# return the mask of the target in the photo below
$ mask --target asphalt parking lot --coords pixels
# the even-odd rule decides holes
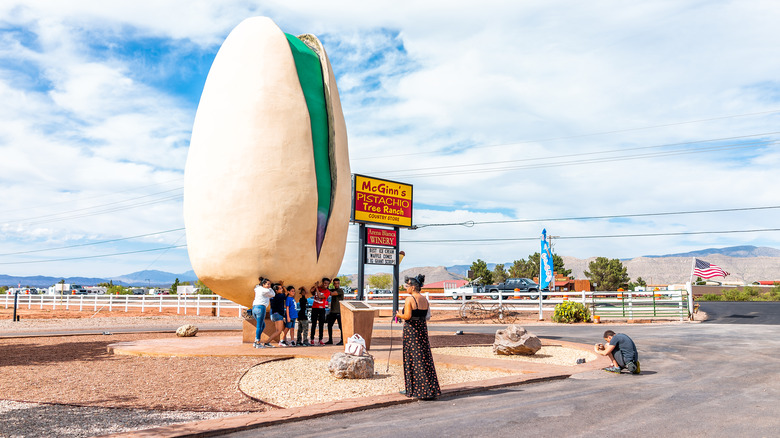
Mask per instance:
[[[542,337],[587,343],[598,343],[604,330],[610,328],[629,334],[638,344],[643,375],[616,375],[601,371],[588,372],[563,380],[523,385],[466,396],[332,416],[229,435],[235,437],[280,434],[328,436],[356,436],[393,437],[410,434],[417,436],[491,436],[506,437],[529,436],[682,436],[691,437],[776,436],[780,421],[777,411],[780,400],[780,380],[776,369],[780,354],[780,326],[771,323],[776,306],[725,306],[718,304],[715,309],[727,321],[691,324],[601,326],[526,326],[529,330]],[[492,327],[467,326],[466,330],[496,330]],[[750,312],[758,312],[754,318],[732,317]],[[763,321],[759,324],[743,324],[744,319]]]

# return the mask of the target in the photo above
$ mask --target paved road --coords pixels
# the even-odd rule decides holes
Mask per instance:
[[[705,323],[732,324],[765,324],[780,325],[780,302],[706,302],[700,301],[700,310],[708,313],[708,319]]]
[[[467,396],[339,415],[228,435],[238,437],[285,435],[398,437],[403,435],[426,436],[495,436],[499,437],[538,436],[708,436],[722,437],[745,436],[777,436],[780,422],[776,407],[780,404],[780,380],[776,369],[780,360],[780,327],[775,325],[723,324],[701,324],[619,326],[620,330],[630,335],[638,344],[643,373],[639,376],[610,374],[602,371],[584,373],[566,380],[524,385]],[[597,326],[529,326],[530,330],[544,337],[587,343],[597,342],[607,325]]]

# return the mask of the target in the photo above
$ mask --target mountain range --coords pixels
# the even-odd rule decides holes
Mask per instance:
[[[168,287],[178,278],[180,282],[188,281],[193,282],[197,281],[197,275],[191,270],[181,274],[175,274],[167,272],[155,270],[145,270],[114,277],[99,278],[91,277],[62,277],[40,276],[12,276],[0,274],[0,286],[5,286],[14,287],[20,284],[24,286],[39,287],[48,287],[63,280],[69,284],[77,284],[85,286],[94,285],[101,283],[113,282],[113,284],[127,286],[163,286]]]
[[[724,248],[712,248],[689,252],[664,255],[651,255],[621,260],[632,280],[641,277],[650,284],[674,284],[688,281],[692,267],[692,257],[705,258],[708,262],[716,264],[732,274],[724,280],[730,282],[749,282],[761,280],[780,280],[780,250],[774,248],[749,246],[735,246]],[[124,275],[106,278],[33,276],[20,277],[0,274],[0,285],[13,287],[19,284],[35,287],[48,287],[64,279],[66,283],[86,285],[93,285],[111,281],[115,284],[130,286],[170,286],[177,278],[181,282],[198,280],[193,270],[178,274],[154,270],[145,270]],[[466,277],[470,265],[407,268],[401,272],[401,278],[421,274],[426,275],[426,283],[430,283]],[[586,278],[584,272],[596,257],[585,259],[562,256],[566,268],[572,270],[571,276],[580,279]],[[357,285],[357,274],[351,276],[353,288]],[[488,268],[492,270],[497,263],[488,263]],[[512,262],[505,262],[505,268],[511,266]]]

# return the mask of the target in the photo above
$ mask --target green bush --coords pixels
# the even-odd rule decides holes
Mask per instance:
[[[703,294],[702,296],[698,298],[698,300],[703,301],[720,301],[722,300],[722,296],[718,294]]]
[[[590,321],[591,317],[590,313],[586,306],[580,303],[572,301],[564,301],[564,302],[556,305],[552,319],[555,322],[563,323],[584,322]]]

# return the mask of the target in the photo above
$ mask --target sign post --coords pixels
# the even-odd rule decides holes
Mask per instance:
[[[358,244],[358,300],[364,299],[364,264],[393,265],[393,314],[397,311],[399,302],[399,236],[401,227],[411,228],[413,206],[412,185],[388,180],[379,179],[353,173],[352,185],[353,189],[351,222],[360,224]],[[393,227],[391,228],[366,227],[367,224]]]

